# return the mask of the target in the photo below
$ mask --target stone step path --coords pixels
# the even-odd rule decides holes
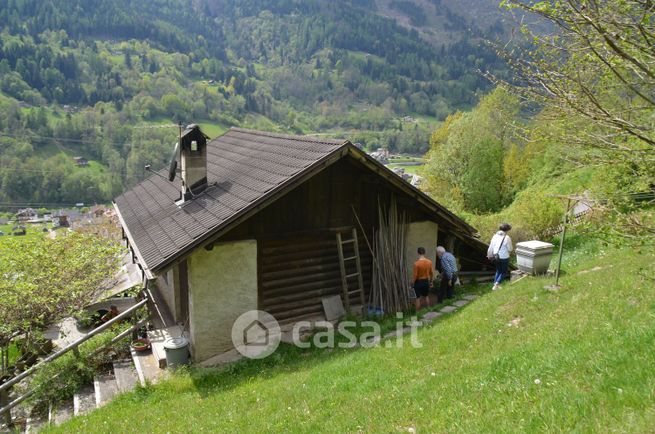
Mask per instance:
[[[423,323],[430,323],[432,322],[441,316],[443,316],[443,312],[436,312],[432,311],[434,312],[429,312],[425,314],[422,318]]]
[[[444,307],[438,312],[445,313],[443,314],[451,313],[457,310],[457,307],[452,305],[449,305]]]
[[[135,367],[131,360],[122,360],[113,362],[113,372],[95,375],[93,385],[86,385],[76,393],[71,401],[61,403],[55,406],[51,406],[46,417],[40,418],[36,415],[27,421],[25,432],[35,433],[49,425],[54,426],[59,425],[76,416],[84,415],[108,403],[119,394],[130,391],[135,388],[139,381]]]
[[[138,381],[138,376],[135,368],[131,360],[113,361],[113,368],[119,394],[130,391],[135,388]]]
[[[427,312],[419,321],[419,326],[427,325],[446,314],[451,313],[462,307],[467,305],[472,301],[478,298],[478,296],[473,294],[469,294],[462,297],[462,299],[454,301],[451,305],[445,306],[440,310]],[[399,331],[398,329],[387,333],[380,338],[374,339],[369,341],[369,344],[378,344],[383,340],[405,335],[411,332],[411,327],[405,327]]]
[[[84,415],[88,413],[96,407],[96,395],[94,386],[88,385],[90,386],[85,386],[74,395],[74,415],[77,416]]]
[[[149,383],[153,384],[159,381],[163,376],[165,372],[160,366],[159,362],[156,357],[152,352],[152,351],[138,352],[131,348],[132,359],[136,368],[139,383],[144,387]]]
[[[455,311],[459,308],[463,307],[467,305],[472,301],[478,298],[478,295],[468,294],[464,296],[463,295],[462,299],[454,301],[451,305],[444,306],[443,308],[438,311],[432,311],[425,314],[420,320],[425,324],[429,324],[445,314],[451,313]]]
[[[74,405],[72,401],[62,403],[55,406],[50,406],[49,416],[48,420],[51,425],[58,425],[68,420],[74,416]]]
[[[397,337],[401,335],[404,335],[411,332],[411,327],[404,327],[404,328],[400,330],[396,330],[389,332],[384,335],[383,334],[383,339],[387,339],[393,337]]]
[[[115,377],[113,373],[109,373],[105,374],[100,374],[95,376],[94,381],[95,403],[97,409],[106,404],[114,398],[114,396],[118,394],[118,385]]]

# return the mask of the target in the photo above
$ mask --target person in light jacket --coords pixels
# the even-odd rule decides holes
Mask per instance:
[[[503,280],[509,273],[509,263],[510,255],[513,250],[512,241],[507,233],[511,230],[511,224],[504,223],[500,225],[499,230],[492,238],[490,242],[487,254],[488,258],[494,262],[496,268],[496,272],[494,281],[493,290],[501,289],[500,285]]]

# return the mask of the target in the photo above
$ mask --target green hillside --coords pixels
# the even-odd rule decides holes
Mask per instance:
[[[299,133],[324,133],[350,137],[366,146],[387,146],[400,152],[425,153],[430,132],[453,110],[470,108],[490,85],[477,69],[503,70],[502,61],[472,35],[455,31],[453,40],[439,44],[426,44],[419,34],[378,13],[372,0],[305,1],[199,0],[161,0],[142,2],[123,0],[0,0],[0,203],[70,202],[73,197],[88,202],[108,200],[146,176],[143,166],[164,167],[178,129],[164,125],[199,122],[214,136],[232,125]],[[108,167],[106,174],[78,172],[69,160],[77,154]],[[409,114],[422,120],[407,127],[401,119]]]
[[[49,432],[199,432],[270,431],[299,432],[541,432],[564,431],[595,432],[647,432],[655,425],[655,352],[655,297],[651,280],[655,272],[652,247],[641,250],[615,249],[575,237],[567,244],[561,290],[552,293],[542,289],[551,279],[531,277],[492,293],[484,286],[474,290],[485,294],[466,307],[421,329],[418,336],[423,348],[381,346],[371,349],[321,351],[284,350],[262,361],[247,361],[219,371],[194,371],[175,374],[170,380],[123,396],[91,415],[76,419]]]
[[[425,40],[435,45],[448,44],[455,42],[464,36],[491,39],[501,38],[509,34],[512,28],[517,26],[516,21],[501,9],[498,1],[492,0],[375,0],[377,14],[395,19],[401,26],[417,32]]]

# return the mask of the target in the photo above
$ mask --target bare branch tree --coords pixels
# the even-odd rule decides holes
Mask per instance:
[[[568,115],[580,116],[605,129],[605,134],[599,145],[611,151],[624,148],[626,140],[632,143],[631,148],[652,150],[655,145],[655,133],[653,127],[655,104],[655,7],[652,1],[638,0],[615,1],[609,0],[565,0],[558,2],[540,1],[504,0],[504,6],[538,16],[553,24],[558,32],[549,35],[533,32],[525,25],[522,29],[533,43],[530,47],[513,47],[512,51],[498,50],[518,74],[521,84],[510,86],[526,99],[554,107]],[[599,133],[586,136],[596,141]]]
[[[655,2],[648,0],[504,0],[501,4],[511,10],[546,21],[554,31],[546,32],[542,26],[521,25],[521,31],[527,38],[496,47],[499,55],[505,58],[515,73],[512,84],[487,74],[492,81],[518,94],[523,100],[536,103],[543,108],[539,119],[559,128],[539,132],[553,141],[567,144],[563,160],[588,167],[593,165],[621,171],[623,178],[616,178],[622,185],[611,184],[615,194],[606,200],[608,209],[616,213],[612,230],[632,238],[652,237],[655,230],[652,211],[635,212],[639,207],[631,202],[630,195],[621,195],[620,189],[636,187],[640,190],[655,190]]]

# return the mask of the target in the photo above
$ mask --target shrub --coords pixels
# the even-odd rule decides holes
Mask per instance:
[[[519,195],[513,208],[513,213],[515,220],[515,234],[521,231],[526,238],[543,238],[548,230],[558,225],[562,219],[564,208],[560,200],[549,196],[542,192],[533,191],[529,189],[524,191]],[[514,238],[519,238],[516,234]]]
[[[95,374],[104,365],[110,363],[115,352],[121,352],[127,344],[127,339],[112,346],[108,346],[112,338],[125,328],[115,324],[111,329],[91,339],[80,346],[80,354],[78,358],[72,351],[39,369],[30,382],[29,388],[36,388],[35,394],[30,398],[30,402],[37,404],[42,403],[54,404],[70,398],[83,386],[91,382]],[[106,345],[109,347],[95,354],[91,353]]]

